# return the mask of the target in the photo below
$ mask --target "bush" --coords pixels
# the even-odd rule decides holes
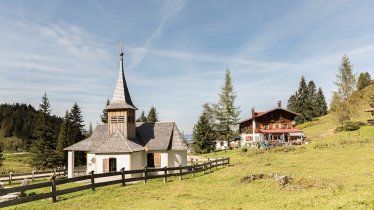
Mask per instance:
[[[242,153],[245,153],[249,150],[245,147],[244,147],[240,149],[241,154]]]
[[[366,125],[366,123],[358,121],[359,122],[348,122],[343,125],[345,126],[339,127],[338,126],[335,130],[338,132],[347,131],[352,131],[359,130],[361,127]]]
[[[360,129],[362,126],[367,125],[365,123],[361,122],[347,122],[343,127],[345,131],[354,131]]]

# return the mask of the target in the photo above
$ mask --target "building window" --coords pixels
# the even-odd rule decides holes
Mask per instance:
[[[279,125],[277,124],[275,124],[274,127],[274,129],[279,129]]]
[[[115,166],[117,166],[116,162],[116,158],[109,158],[109,172],[112,172],[117,171],[117,167]]]
[[[111,120],[111,123],[124,123],[125,121],[125,117],[123,116],[112,116],[110,120]]]

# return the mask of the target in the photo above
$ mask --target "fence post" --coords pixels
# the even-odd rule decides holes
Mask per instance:
[[[229,167],[230,163],[230,157],[228,157],[227,160],[228,160],[227,164]]]
[[[215,161],[215,167],[217,171],[218,169],[218,157]]]
[[[34,181],[34,178],[35,172],[36,171],[32,170],[32,181]]]
[[[179,174],[179,179],[182,180],[182,167],[180,163],[179,167],[179,171],[180,175]]]
[[[90,173],[91,177],[91,186],[92,190],[95,190],[95,186],[94,175],[94,171],[93,169]]]
[[[205,174],[205,163],[203,163],[203,174]]]
[[[56,196],[56,184],[55,180],[56,176],[54,175],[52,175],[51,179],[50,177],[51,184],[52,198],[52,202],[56,202],[57,201]]]
[[[144,184],[148,183],[147,182],[147,166],[145,166],[144,169]]]
[[[208,157],[209,170],[210,173],[211,171],[211,162],[209,158]]]
[[[193,164],[191,169],[192,171],[192,177],[194,177],[195,169],[195,165]]]
[[[167,181],[167,166],[165,166],[164,169],[164,178],[163,182],[166,183]]]
[[[9,184],[13,183],[12,182],[12,176],[13,172],[10,172],[9,175]]]
[[[124,166],[121,170],[122,174],[122,186],[125,186],[126,182],[125,184],[125,168]]]

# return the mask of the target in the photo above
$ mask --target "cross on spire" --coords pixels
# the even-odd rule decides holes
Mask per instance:
[[[120,55],[122,59],[123,53],[123,49],[124,45],[121,41],[119,45],[120,47]]]

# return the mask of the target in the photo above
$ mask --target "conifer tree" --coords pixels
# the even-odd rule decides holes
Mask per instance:
[[[219,101],[217,105],[216,113],[216,117],[218,122],[217,127],[218,133],[220,134],[221,138],[227,141],[230,146],[230,140],[234,137],[235,133],[235,129],[237,124],[239,120],[239,112],[240,114],[239,107],[234,106],[235,97],[236,99],[236,94],[234,91],[231,78],[230,72],[227,68],[225,75],[224,85],[222,86],[221,91],[219,95]]]
[[[158,118],[156,109],[152,106],[148,113],[147,120],[147,122],[149,122],[153,123],[158,122]]]
[[[316,97],[315,102],[316,111],[316,115],[317,117],[322,116],[327,114],[327,104],[321,87],[319,87]]]
[[[70,116],[68,111],[67,110],[63,121],[62,123],[59,135],[57,142],[57,146],[56,151],[59,157],[59,161],[61,165],[66,165],[67,163],[67,152],[64,151],[64,147],[65,148],[73,144],[74,144],[71,134],[71,128],[72,124]]]
[[[32,165],[42,169],[49,168],[56,165],[56,155],[54,151],[56,146],[56,142],[54,138],[51,119],[51,113],[50,104],[46,93],[42,96],[42,100],[39,106],[37,120],[36,118],[36,123],[34,131],[36,141],[34,141],[31,150],[32,156],[31,160]]]
[[[344,55],[341,62],[341,66],[340,66],[337,74],[336,75],[337,79],[334,84],[337,85],[338,89],[334,95],[336,101],[334,103],[341,108],[335,107],[335,112],[336,118],[338,123],[342,124],[342,125],[350,120],[354,113],[354,105],[355,101],[354,101],[352,96],[356,86],[356,77],[352,70],[352,66],[349,59],[347,55]]]
[[[215,141],[214,131],[212,125],[209,121],[208,117],[208,113],[204,110],[199,119],[197,123],[194,127],[193,134],[192,139],[193,137],[194,147],[194,151],[201,154],[203,153],[207,153],[213,151],[215,148],[214,139]]]
[[[100,114],[101,120],[102,122],[106,124],[107,122],[108,124],[108,120],[107,111],[106,107],[110,105],[110,102],[108,98],[106,104],[106,105],[103,110],[101,116]]]
[[[357,90],[361,90],[370,85],[372,82],[370,74],[367,72],[362,72],[361,74],[360,72],[357,82]]]
[[[84,131],[83,118],[81,114],[81,110],[77,103],[74,103],[74,104],[69,113],[71,121],[71,139],[73,144],[78,142],[84,139],[85,138],[84,133]],[[78,151],[77,153],[76,151],[75,159],[76,165],[81,165],[85,164],[86,160],[84,156],[84,152],[82,152]]]
[[[295,119],[296,123],[299,124],[309,120],[310,118],[309,119],[308,109],[310,108],[308,100],[309,96],[308,88],[305,79],[303,75],[300,80],[299,87],[297,93],[297,101],[296,106],[294,111],[300,114],[300,116],[297,116]]]
[[[313,80],[310,80],[308,84],[308,98],[306,102],[307,104],[304,106],[308,108],[305,111],[307,118],[306,116],[307,121],[309,121],[313,119],[318,116],[317,112],[316,101],[317,93],[316,86]]]
[[[144,110],[143,110],[140,115],[138,119],[135,121],[140,122],[147,122],[147,117],[145,115]]]
[[[90,137],[92,135],[93,131],[93,129],[92,122],[89,123],[89,128],[87,132],[86,133],[86,138]]]

